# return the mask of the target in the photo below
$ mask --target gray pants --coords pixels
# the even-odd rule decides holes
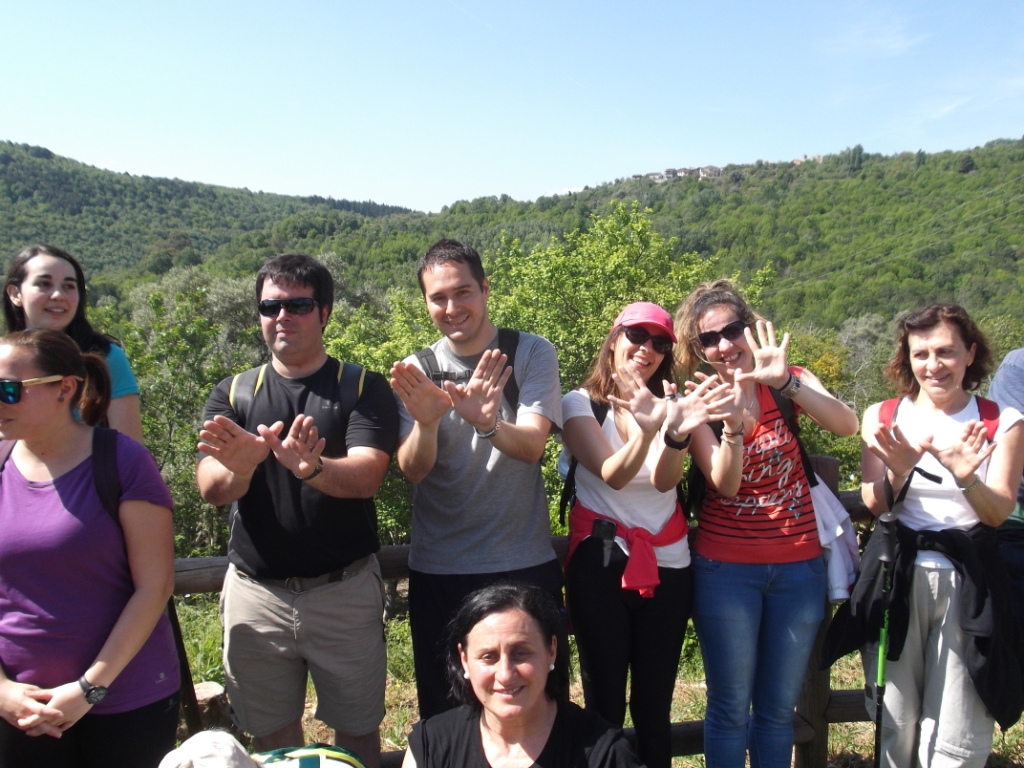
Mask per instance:
[[[926,768],[983,767],[991,750],[994,722],[975,690],[964,661],[965,638],[959,624],[961,578],[954,569],[915,565],[913,578],[908,635],[899,660],[887,662],[882,736],[883,764],[896,768]],[[875,713],[875,686],[878,646],[874,643],[863,650],[868,713]]]

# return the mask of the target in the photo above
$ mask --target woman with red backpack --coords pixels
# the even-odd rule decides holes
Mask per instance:
[[[897,515],[881,737],[884,764],[895,766],[928,765],[984,766],[990,750],[994,719],[1007,728],[1020,716],[1021,672],[1013,645],[1007,600],[1008,580],[998,549],[995,529],[1013,509],[1024,460],[1024,417],[1014,408],[999,409],[995,404],[972,394],[992,369],[992,354],[984,336],[962,306],[937,304],[906,315],[897,322],[897,351],[885,370],[900,398],[870,406],[864,414],[862,429],[862,500],[876,516],[895,508]],[[860,581],[851,600],[852,613],[868,620],[867,640],[878,639],[866,601],[876,567],[869,544]],[[870,641],[864,653],[869,711],[873,711],[878,644]]]

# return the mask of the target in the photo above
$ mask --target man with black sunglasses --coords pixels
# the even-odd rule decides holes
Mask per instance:
[[[409,594],[410,617],[420,717],[424,719],[453,708],[444,660],[446,626],[463,599],[475,590],[502,580],[522,581],[543,588],[561,604],[562,574],[551,545],[547,501],[540,464],[549,432],[561,427],[561,396],[556,352],[549,341],[533,334],[496,328],[489,320],[487,308],[490,287],[478,253],[471,247],[447,238],[434,244],[418,262],[418,276],[429,313],[442,337],[430,347],[392,366],[392,384],[400,405],[400,445],[397,456],[400,470],[414,485]]]
[[[333,305],[333,281],[326,267],[309,256],[290,254],[269,259],[256,277],[256,297],[262,332],[272,358],[269,364],[221,381],[207,401],[196,476],[202,498],[215,505],[232,504],[228,550],[230,563],[222,594],[225,675],[234,717],[241,728],[255,736],[259,751],[303,745],[302,723],[308,669],[318,693],[317,717],[335,729],[337,744],[357,752],[368,766],[379,765],[379,724],[383,717],[386,674],[381,579],[375,553],[379,548],[373,497],[381,484],[397,442],[397,409],[385,377],[327,356],[322,336]]]

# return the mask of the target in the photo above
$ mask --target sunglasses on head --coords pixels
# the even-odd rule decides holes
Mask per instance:
[[[698,334],[697,338],[702,347],[706,348],[718,346],[722,338],[732,342],[737,340],[744,335],[747,323],[742,320],[738,320],[728,324],[718,331],[709,331]]]
[[[317,304],[315,299],[307,297],[299,297],[301,298],[281,299],[271,299],[261,300],[258,304],[258,310],[259,314],[265,317],[277,317],[282,307],[290,314],[295,315],[303,315],[308,314],[313,311]]]
[[[655,352],[662,355],[666,355],[671,353],[673,345],[672,339],[667,336],[654,336],[645,328],[641,326],[627,326],[624,330],[625,335],[631,344],[641,345],[650,340],[652,341],[652,347]]]
[[[10,380],[4,379],[0,380],[0,402],[7,404],[16,404],[21,400],[23,388],[36,385],[56,382],[63,379],[64,375],[48,375],[50,376],[39,377],[22,380]],[[81,380],[78,376],[74,378]]]

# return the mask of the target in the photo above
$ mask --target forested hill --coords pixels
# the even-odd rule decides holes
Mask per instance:
[[[872,155],[858,146],[815,161],[726,166],[718,178],[637,179],[619,180],[573,193],[520,202],[505,195],[457,202],[430,216],[386,206],[274,195],[104,172],[21,145],[0,144],[0,237],[7,253],[40,238],[63,245],[82,257],[94,277],[101,269],[158,274],[174,265],[201,262],[219,274],[250,274],[268,254],[296,248],[315,254],[331,250],[348,267],[344,279],[351,296],[366,289],[415,284],[412,264],[435,239],[445,236],[469,241],[485,254],[500,251],[502,232],[519,239],[526,253],[576,229],[587,230],[593,214],[606,215],[615,201],[637,200],[650,211],[655,230],[676,239],[675,253],[693,251],[716,260],[717,272],[747,276],[771,261],[779,277],[765,293],[764,309],[775,319],[838,327],[848,318],[875,312],[889,318],[898,310],[936,300],[956,300],[980,315],[1024,317],[1024,142],[998,139],[972,149],[931,154],[908,152],[893,156]]]
[[[82,260],[93,273],[120,269],[161,272],[173,266],[194,264],[244,232],[260,231],[289,216],[308,211],[348,211],[368,217],[410,212],[400,207],[319,197],[294,197],[173,180],[104,171],[58,155],[42,147],[0,141],[0,246],[6,258],[28,244],[43,241],[66,247]]]

